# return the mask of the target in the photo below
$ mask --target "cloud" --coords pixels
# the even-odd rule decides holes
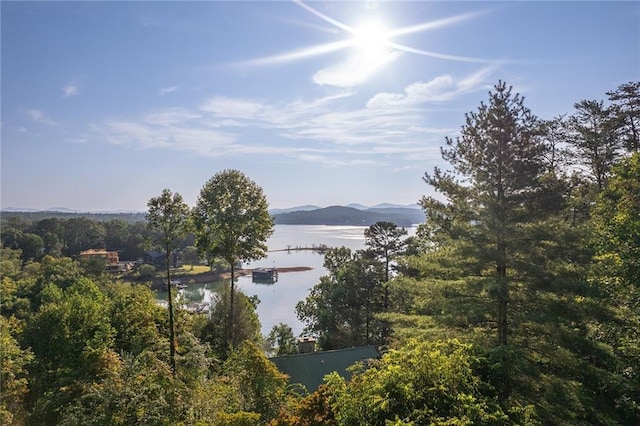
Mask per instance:
[[[68,84],[62,88],[63,92],[63,97],[69,97],[77,95],[79,93],[79,89],[77,85],[75,84]]]
[[[387,51],[385,54],[370,56],[363,53],[352,54],[343,61],[332,66],[319,70],[313,77],[314,83],[321,85],[327,85],[345,88],[357,86],[364,83],[368,80],[377,72],[385,66],[392,62],[401,55],[397,52]]]
[[[179,88],[179,86],[167,86],[169,87],[165,87],[158,89],[157,94],[159,96],[164,96],[170,93],[177,91]]]
[[[329,95],[309,100],[295,99],[288,102],[268,102],[258,99],[223,96],[213,96],[190,108],[169,108],[149,112],[132,119],[113,119],[91,127],[96,140],[105,140],[111,143],[147,149],[155,148],[177,150],[213,157],[248,155],[275,155],[282,160],[315,162],[337,167],[397,164],[397,159],[413,163],[440,159],[439,147],[445,135],[455,135],[460,129],[429,125],[429,110],[431,104],[452,100],[485,87],[485,80],[491,72],[484,70],[460,78],[449,75],[438,76],[427,82],[418,82],[408,85],[400,93],[379,93],[367,98],[358,98],[352,90],[341,90]]]
[[[449,101],[464,94],[482,89],[483,90],[488,86],[484,83],[496,67],[486,67],[473,74],[457,80],[452,75],[443,75],[435,78],[428,82],[417,82],[410,85],[405,88],[404,93],[380,93],[371,98],[367,105],[370,108],[382,108],[420,105],[429,102],[442,102]]]
[[[53,126],[57,125],[57,123],[41,111],[36,109],[30,109],[26,111],[29,116],[35,121],[39,123],[40,123]]]

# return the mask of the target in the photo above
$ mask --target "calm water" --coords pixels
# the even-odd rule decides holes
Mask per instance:
[[[263,334],[268,334],[272,327],[280,322],[288,324],[296,336],[302,333],[304,327],[295,314],[295,305],[306,298],[310,290],[327,271],[323,267],[323,255],[310,250],[294,251],[295,247],[307,247],[325,245],[332,247],[346,246],[354,250],[364,248],[364,227],[350,226],[296,225],[276,225],[274,233],[267,242],[270,251],[266,258],[242,266],[250,268],[261,267],[275,267],[279,268],[299,266],[305,266],[314,268],[308,271],[280,273],[277,283],[271,284],[253,284],[251,276],[238,277],[237,287],[249,296],[257,295],[260,301],[257,310],[261,323]],[[220,282],[204,284],[190,284],[188,288],[180,291],[186,303],[209,303]],[[287,249],[289,245],[293,251],[271,251]],[[408,229],[410,235],[414,234],[415,228]],[[166,294],[158,296],[166,298]]]

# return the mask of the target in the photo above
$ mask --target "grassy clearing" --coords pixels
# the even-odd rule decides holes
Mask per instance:
[[[171,270],[174,274],[185,275],[194,275],[209,272],[210,270],[209,266],[203,265],[185,265]]]

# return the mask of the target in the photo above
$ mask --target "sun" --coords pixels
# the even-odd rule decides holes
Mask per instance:
[[[356,49],[358,60],[370,65],[369,68],[381,66],[393,60],[401,53],[406,53],[452,61],[491,64],[495,65],[504,64],[503,60],[469,57],[429,51],[416,48],[401,44],[391,40],[399,36],[436,29],[468,20],[478,16],[481,12],[472,12],[441,19],[403,27],[387,29],[383,22],[374,17],[353,27],[321,12],[300,0],[291,0],[297,5],[318,18],[347,33],[351,36],[341,40],[307,47],[297,50],[241,62],[236,65],[268,65],[304,59],[345,49]]]
[[[376,61],[382,59],[390,53],[389,42],[387,38],[388,32],[384,23],[378,20],[368,20],[353,28],[352,32],[353,36],[353,44],[360,54],[364,56],[367,60]]]

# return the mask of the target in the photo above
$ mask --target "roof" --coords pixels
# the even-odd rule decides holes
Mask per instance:
[[[351,373],[346,369],[357,362],[380,357],[379,353],[374,345],[367,346],[327,351],[309,353],[275,357],[271,359],[282,373],[289,375],[289,383],[302,383],[309,392],[314,392],[323,381],[324,376],[334,371],[347,380],[351,379]]]

